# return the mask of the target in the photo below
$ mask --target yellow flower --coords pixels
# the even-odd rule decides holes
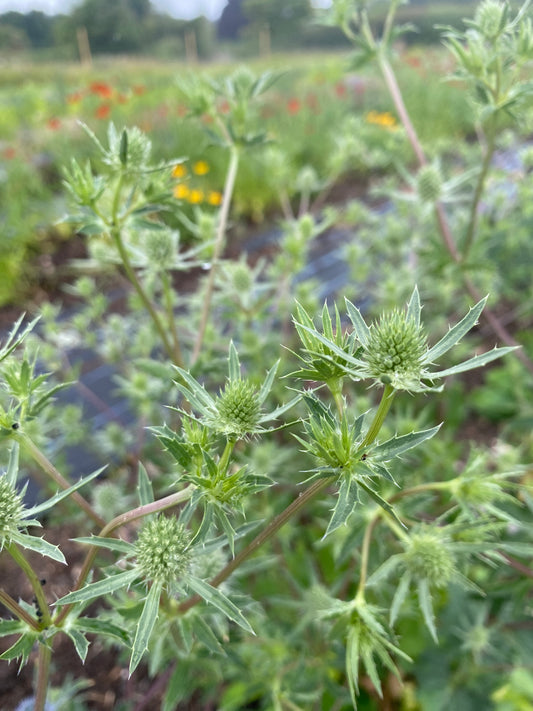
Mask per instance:
[[[397,128],[397,122],[395,117],[389,112],[379,112],[372,110],[366,114],[365,118],[366,122],[372,124],[380,126],[388,129],[393,130]]]
[[[193,204],[197,204],[202,202],[204,198],[204,194],[203,190],[197,189],[192,189],[189,193],[188,198],[189,202]]]
[[[173,194],[176,199],[180,200],[187,199],[191,192],[188,186],[184,184],[177,184],[173,190]]]
[[[187,174],[187,167],[183,164],[178,164],[173,167],[172,173],[172,177],[177,178],[182,178],[186,176]]]
[[[216,191],[210,191],[208,194],[207,201],[210,205],[214,206],[218,206],[221,204],[222,200],[222,195],[220,192]]]
[[[208,163],[204,160],[200,160],[195,162],[193,166],[193,172],[197,175],[201,176],[205,175],[209,172],[210,168]]]

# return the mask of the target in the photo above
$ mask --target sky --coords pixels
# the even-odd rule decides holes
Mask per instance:
[[[151,0],[155,8],[160,11],[164,11],[177,18],[190,19],[203,14],[211,20],[217,20],[228,0]],[[26,13],[36,9],[51,15],[69,12],[73,5],[79,4],[80,0],[0,0],[0,14],[10,11]]]

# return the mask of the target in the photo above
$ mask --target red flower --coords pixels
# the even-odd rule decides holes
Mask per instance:
[[[139,96],[143,95],[146,91],[146,87],[143,85],[136,85],[132,87],[133,93],[138,96]]]
[[[16,156],[16,152],[15,148],[12,147],[8,147],[4,149],[2,153],[2,157],[7,160],[11,160],[15,158]]]
[[[91,93],[95,94],[102,98],[110,98],[113,94],[113,89],[109,84],[102,82],[95,81],[91,83],[90,88]]]
[[[298,113],[301,109],[301,104],[299,100],[295,98],[291,98],[287,103],[287,110],[289,114],[294,115]]]
[[[111,112],[111,106],[107,103],[103,103],[98,106],[95,112],[95,117],[98,119],[107,119],[109,116]]]
[[[227,114],[230,112],[230,108],[231,108],[229,103],[226,99],[220,103],[218,107],[218,111],[222,114]]]
[[[51,130],[57,130],[61,127],[61,123],[60,119],[56,117],[53,117],[47,120],[47,127]]]
[[[126,94],[122,93],[120,93],[117,95],[117,99],[118,103],[122,104],[126,104],[128,102],[129,98]]]
[[[336,94],[339,98],[343,98],[346,95],[347,89],[345,84],[341,82],[338,82],[335,87],[335,90]]]

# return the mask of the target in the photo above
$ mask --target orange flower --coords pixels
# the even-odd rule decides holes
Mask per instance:
[[[71,94],[67,95],[66,100],[68,104],[74,104],[78,103],[82,100],[83,96],[82,92],[78,91],[70,93]]]
[[[11,160],[15,158],[16,156],[16,152],[15,148],[11,147],[6,147],[3,151],[2,153],[2,157],[7,160]]]
[[[187,174],[187,167],[183,164],[178,164],[173,167],[172,172],[172,177],[180,179],[186,176]]]
[[[47,127],[51,130],[57,130],[61,127],[61,123],[60,119],[56,117],[53,117],[47,120]]]
[[[110,98],[113,94],[113,89],[108,83],[95,81],[91,83],[89,88],[91,93],[95,94],[102,98]]]
[[[95,117],[98,119],[107,119],[109,116],[111,112],[111,107],[108,103],[103,103],[98,106],[95,112]]]
[[[203,190],[197,189],[192,189],[189,194],[189,202],[192,204],[197,204],[202,202],[204,198],[204,194]]]
[[[339,98],[343,98],[346,95],[347,89],[345,84],[341,82],[338,82],[335,87],[335,90],[336,94]]]
[[[146,86],[142,85],[136,85],[132,87],[133,93],[138,96],[139,96],[143,95],[146,91]]]
[[[193,164],[193,171],[196,175],[201,176],[205,175],[209,172],[210,168],[208,163],[203,160],[199,160]]]
[[[117,95],[117,99],[118,103],[122,104],[126,104],[129,100],[129,97],[126,95],[128,94],[120,93]]]
[[[294,115],[298,113],[301,109],[301,105],[300,101],[296,98],[291,98],[287,103],[287,110],[289,114]]]
[[[213,206],[219,206],[222,202],[222,198],[223,198],[222,194],[218,191],[210,191],[208,194],[207,200],[208,204],[212,205]]]
[[[188,186],[184,184],[177,184],[173,190],[173,194],[176,199],[180,200],[187,199],[190,194],[190,190]]]

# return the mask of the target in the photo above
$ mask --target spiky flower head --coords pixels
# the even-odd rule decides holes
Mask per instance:
[[[433,588],[445,588],[455,574],[455,559],[444,536],[440,535],[438,531],[424,530],[412,535],[407,548],[403,556],[404,565],[416,580],[426,579]]]
[[[420,199],[423,203],[433,203],[439,200],[441,196],[443,185],[443,179],[439,167],[433,164],[429,164],[421,167],[417,175],[416,182],[417,192]]]
[[[475,14],[474,23],[484,37],[488,40],[494,40],[502,31],[504,27],[509,8],[507,2],[499,0],[484,0],[478,7]]]
[[[166,230],[147,230],[143,235],[143,246],[148,262],[154,269],[161,270],[167,269],[174,263],[177,250],[177,234]]]
[[[16,532],[22,520],[24,507],[21,497],[6,475],[0,476],[0,549],[5,540],[9,540],[12,534]]]
[[[175,517],[166,517],[161,515],[146,523],[140,531],[135,547],[136,564],[139,571],[145,580],[163,584],[168,587],[189,570],[191,562],[191,553],[189,549],[191,535]]]
[[[220,393],[215,402],[222,429],[228,434],[240,437],[256,429],[260,418],[261,403],[256,388],[246,380],[228,380],[224,389]]]
[[[389,384],[398,389],[409,389],[410,385],[414,386],[420,381],[423,372],[424,358],[427,348],[426,336],[424,329],[406,314],[396,309],[382,316],[379,322],[373,324],[370,328],[368,342],[365,349],[364,356],[370,377],[384,384]]]

